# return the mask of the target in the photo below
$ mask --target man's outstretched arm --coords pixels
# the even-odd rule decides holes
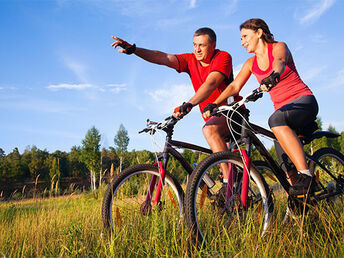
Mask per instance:
[[[121,47],[122,48],[118,50],[118,52],[127,54],[131,54],[133,53],[143,59],[149,62],[170,67],[177,70],[179,69],[179,63],[176,56],[159,51],[155,50],[151,50],[142,48],[138,48],[135,44],[131,44],[117,37],[113,36],[112,37],[115,41],[112,45],[113,48]]]

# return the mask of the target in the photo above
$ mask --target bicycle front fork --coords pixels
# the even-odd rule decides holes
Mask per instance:
[[[161,195],[161,191],[165,181],[166,170],[164,169],[163,164],[161,161],[159,161],[154,165],[158,165],[159,171],[159,180],[156,193],[154,199],[153,203],[156,205],[157,204],[160,202]],[[156,184],[156,180],[158,176],[152,175],[150,180],[149,189],[149,190],[146,197],[146,203],[150,203],[153,197],[152,194],[154,191],[154,189]]]
[[[236,152],[240,151],[243,158],[243,166],[242,185],[240,198],[243,206],[245,208],[247,207],[248,199],[249,179],[249,173],[251,161],[250,157],[249,157],[244,149],[239,149],[241,150],[237,150],[233,151]],[[227,187],[226,197],[226,201],[228,201],[233,194],[233,187],[234,189],[236,183],[240,183],[235,180],[234,180],[236,172],[235,170],[235,166],[232,166],[234,165],[230,163],[228,164],[229,168],[229,173]]]

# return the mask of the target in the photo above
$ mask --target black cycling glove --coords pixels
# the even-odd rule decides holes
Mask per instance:
[[[217,109],[217,104],[213,103],[209,103],[203,110],[202,113],[204,113],[208,111],[210,111],[211,114],[216,107]]]
[[[178,113],[179,112],[185,114],[187,114],[192,110],[193,106],[192,104],[188,102],[184,102],[182,105],[174,109],[174,113]]]
[[[273,88],[279,81],[280,83],[280,74],[274,71],[272,71],[272,73],[267,77],[262,80],[260,86],[265,85],[267,87],[268,91],[270,91],[272,87]]]
[[[136,49],[136,44],[131,44],[126,41],[122,41],[122,43],[118,44],[118,45],[124,49],[125,49],[125,52],[124,53],[128,55],[130,55],[134,53]]]

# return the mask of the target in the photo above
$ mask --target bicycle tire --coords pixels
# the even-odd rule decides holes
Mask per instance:
[[[116,235],[122,232],[124,238],[132,237],[131,234],[142,234],[142,240],[145,233],[149,234],[149,229],[152,225],[157,217],[153,214],[163,215],[168,217],[163,221],[168,221],[169,225],[174,226],[172,223],[179,224],[183,211],[184,192],[177,179],[167,172],[165,175],[165,184],[161,191],[161,199],[159,203],[155,205],[153,203],[159,179],[159,171],[157,166],[149,164],[138,164],[124,170],[116,176],[108,186],[103,199],[102,208],[102,218],[105,229]],[[152,194],[151,202],[147,203],[145,199],[147,195],[151,177],[156,175],[156,181],[154,191]]]
[[[332,148],[326,147],[318,150],[312,155],[312,159],[320,163],[324,167],[322,168],[314,162],[310,161],[310,169],[314,174],[318,185],[315,194],[315,199],[322,199],[322,196],[324,196],[326,200],[331,202],[337,197],[335,196],[343,195],[344,191],[344,155],[338,151]],[[325,197],[329,195],[329,197]]]
[[[217,165],[223,162],[234,164],[237,170],[237,177],[239,180],[242,173],[243,164],[241,159],[238,155],[228,152],[218,152],[206,157],[197,167],[192,174],[188,183],[185,198],[185,215],[186,223],[191,231],[192,237],[196,244],[200,245],[207,244],[210,246],[226,246],[226,237],[222,237],[218,232],[225,228],[227,232],[225,235],[229,232],[228,225],[230,226],[230,234],[234,234],[238,233],[234,223],[238,217],[242,219],[237,222],[243,223],[249,214],[258,213],[258,223],[252,223],[251,226],[255,226],[260,231],[262,236],[266,231],[270,225],[273,209],[273,200],[266,182],[261,174],[256,170],[255,166],[251,166],[250,171],[250,181],[249,196],[250,204],[246,209],[239,210],[236,200],[237,194],[234,189],[234,193],[227,204],[227,208],[223,210],[225,213],[217,213],[214,217],[210,209],[206,209],[202,211],[203,207],[210,207],[214,206],[213,201],[209,195],[205,202],[202,196],[203,190],[200,188],[203,176],[207,173],[209,175],[213,175]],[[236,188],[239,193],[241,190],[241,182],[238,181]],[[214,196],[217,196],[215,187],[207,191],[212,192]]]

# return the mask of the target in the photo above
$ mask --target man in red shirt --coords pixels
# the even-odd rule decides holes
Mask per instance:
[[[214,102],[215,100],[233,79],[232,64],[232,59],[229,53],[216,49],[216,34],[211,28],[200,28],[194,33],[193,42],[194,52],[177,55],[168,54],[160,51],[138,48],[135,44],[131,44],[119,38],[112,36],[115,41],[111,46],[115,48],[119,45],[122,49],[117,50],[121,53],[130,54],[134,54],[147,61],[153,63],[167,66],[181,72],[185,72],[189,74],[196,94],[187,102],[185,102],[174,110],[174,116],[180,118],[189,113],[194,106],[199,105],[201,113],[208,104]],[[205,119],[205,124],[202,131],[209,145],[213,152],[225,151],[227,148],[224,138],[228,136],[229,132],[225,117],[213,117],[209,119]],[[226,182],[228,177],[228,169],[225,165],[222,169],[223,170],[224,182]],[[226,100],[221,104],[227,104]],[[240,127],[236,131],[240,132]]]

